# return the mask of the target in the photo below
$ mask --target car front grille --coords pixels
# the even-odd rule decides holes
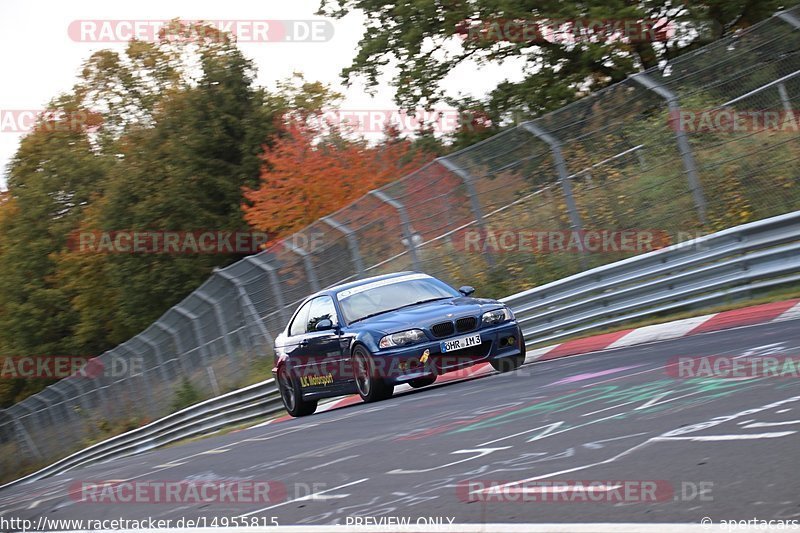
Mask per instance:
[[[476,328],[477,323],[477,319],[474,317],[463,317],[456,320],[456,331],[461,332],[471,331]]]
[[[430,329],[434,336],[438,338],[446,337],[454,333],[454,326],[452,322],[443,322],[432,325]]]

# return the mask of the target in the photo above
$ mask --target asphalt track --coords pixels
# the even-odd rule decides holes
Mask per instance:
[[[490,376],[403,393],[383,403],[353,405],[308,417],[240,431],[75,470],[62,475],[0,490],[0,518],[163,518],[259,516],[282,524],[349,524],[383,518],[481,523],[627,522],[646,523],[700,522],[706,516],[713,520],[800,519],[800,380],[791,378],[713,379],[678,379],[666,372],[677,356],[800,356],[800,320],[791,320],[526,365],[515,373]],[[75,482],[209,480],[269,480],[285,484],[286,496],[267,503],[154,504],[150,503],[79,503]],[[463,482],[489,481],[501,484],[525,480],[544,482],[604,481],[609,491],[617,482],[658,483],[658,501],[631,495],[590,502],[571,489],[572,499],[530,500],[547,496],[537,492],[523,502],[466,493]]]

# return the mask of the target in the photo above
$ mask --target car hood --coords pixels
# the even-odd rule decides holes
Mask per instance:
[[[353,327],[371,329],[385,334],[389,334],[413,328],[427,328],[438,322],[455,319],[465,316],[478,316],[487,311],[503,306],[503,304],[493,299],[489,299],[465,297],[458,297],[452,299],[426,303],[389,312],[354,323]]]

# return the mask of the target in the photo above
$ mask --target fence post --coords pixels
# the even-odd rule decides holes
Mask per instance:
[[[245,257],[245,261],[249,262],[261,270],[267,273],[269,278],[273,294],[276,300],[276,302],[281,319],[284,323],[288,321],[288,317],[286,313],[286,308],[280,284],[275,271],[275,267],[270,264],[262,258],[260,254]]]
[[[778,84],[778,89],[781,101],[785,111],[789,114],[793,112],[790,98],[787,92],[785,84],[782,82]],[[798,29],[800,29],[800,19],[789,12],[785,11],[777,12],[776,16]]]
[[[72,377],[62,380],[66,384],[63,386],[69,386],[73,391],[74,397],[79,402],[80,406],[84,413],[88,416],[89,412],[89,406],[86,400],[83,389],[78,383],[77,379],[86,379],[82,377],[70,376]]]
[[[481,231],[485,236],[486,228],[480,202],[474,184],[474,177],[467,171],[445,157],[440,157],[435,160],[449,171],[461,178],[464,183],[465,187],[470,198],[471,209],[477,225]],[[492,252],[487,250],[485,254],[486,260],[490,268],[494,268],[496,263]]]
[[[570,177],[563,154],[561,150],[561,142],[555,137],[537,125],[531,122],[525,122],[521,126],[526,130],[546,143],[550,147],[559,177],[559,181],[563,190],[568,211],[572,230],[578,232],[582,230],[582,225],[575,201],[571,185]]]
[[[414,270],[421,271],[420,264],[414,240],[414,233],[406,210],[402,203],[392,198],[382,191],[377,189],[368,192],[397,211],[401,221],[402,229],[407,248],[409,252]]]
[[[800,19],[793,14],[788,11],[780,11],[774,14],[779,18],[783,20],[796,28],[800,28]]]
[[[152,395],[153,388],[144,363],[145,361],[143,354],[142,357],[142,362],[141,374],[144,384],[144,392],[136,395],[140,397],[144,396],[150,414],[158,412],[153,404]],[[120,345],[119,348],[125,351],[131,357],[130,361],[140,356],[140,355],[127,345],[129,341]],[[135,390],[133,383],[134,375],[131,370],[131,366],[129,363],[126,368],[127,379],[130,379],[131,389]]]
[[[11,420],[16,438],[22,448],[28,451],[28,454],[38,460],[42,460],[44,458],[27,431],[22,421],[25,416],[30,416],[32,412],[30,408],[21,404],[17,404],[13,408],[23,408],[28,411],[28,415],[16,416],[11,416]]]
[[[224,320],[224,316],[218,299],[212,298],[205,293],[200,287],[193,294],[198,298],[211,306],[213,310],[224,346],[228,356],[236,358],[241,363],[241,354],[238,355],[234,353],[235,351],[229,337],[229,332]]]
[[[316,292],[320,290],[320,286],[309,253],[301,248],[287,241],[282,241],[282,245],[287,249],[296,254],[302,259],[306,273],[312,288],[312,292]]]
[[[196,340],[198,349],[200,350],[201,358],[202,365],[208,365],[211,360],[207,345],[204,341],[201,329],[199,323],[199,317],[193,313],[189,312],[179,305],[172,308],[175,312],[183,316],[189,320],[192,326]]]
[[[169,334],[173,339],[176,349],[176,359],[178,360],[185,377],[188,378],[190,372],[186,365],[186,361],[181,355],[187,353],[183,345],[183,343],[177,330],[172,327],[162,323],[161,324],[160,320],[155,322],[154,326]]]
[[[707,224],[707,207],[695,160],[685,131],[678,124],[675,128],[675,134],[683,164],[690,186],[699,218],[702,224]],[[645,74],[641,73],[630,76],[633,80],[664,99],[667,103],[670,116],[670,124],[674,124],[673,120],[679,120],[681,108],[677,95]]]
[[[160,345],[153,341],[145,331],[138,336],[140,341],[151,348],[155,354],[161,376],[165,383],[169,381],[169,373],[166,367],[165,359]]]
[[[329,216],[321,217],[321,220],[334,229],[344,234],[348,242],[348,245],[350,249],[353,264],[358,275],[363,275],[365,271],[357,239],[355,232],[345,225],[335,220]]]
[[[230,283],[236,288],[240,304],[244,312],[243,315],[246,321],[249,319],[252,327],[253,325],[263,339],[266,346],[273,345],[273,340],[266,327],[263,320],[261,319],[244,286],[240,279],[218,268],[214,268],[214,273]]]

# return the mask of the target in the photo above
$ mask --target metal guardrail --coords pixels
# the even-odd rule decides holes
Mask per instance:
[[[735,227],[689,241],[606,265],[501,299],[513,309],[522,329],[528,345],[544,343],[661,312],[706,305],[728,300],[752,290],[800,281],[800,211]]]
[[[278,390],[274,383],[274,379],[270,379],[199,403],[167,416],[142,427],[108,439],[77,452],[34,473],[1,486],[0,489],[20,483],[33,481],[68,471],[77,467],[101,461],[120,458],[145,452],[171,443],[200,435],[206,435],[234,425],[240,424],[281,411],[283,407]]]
[[[521,325],[528,345],[550,341],[664,311],[719,302],[743,292],[800,280],[800,211],[739,226],[680,244],[603,266],[501,299],[511,307]],[[73,454],[35,473],[1,487],[65,472],[82,465],[136,454],[183,439],[215,431],[283,410],[275,382],[271,379],[194,405],[143,427],[112,438]]]

